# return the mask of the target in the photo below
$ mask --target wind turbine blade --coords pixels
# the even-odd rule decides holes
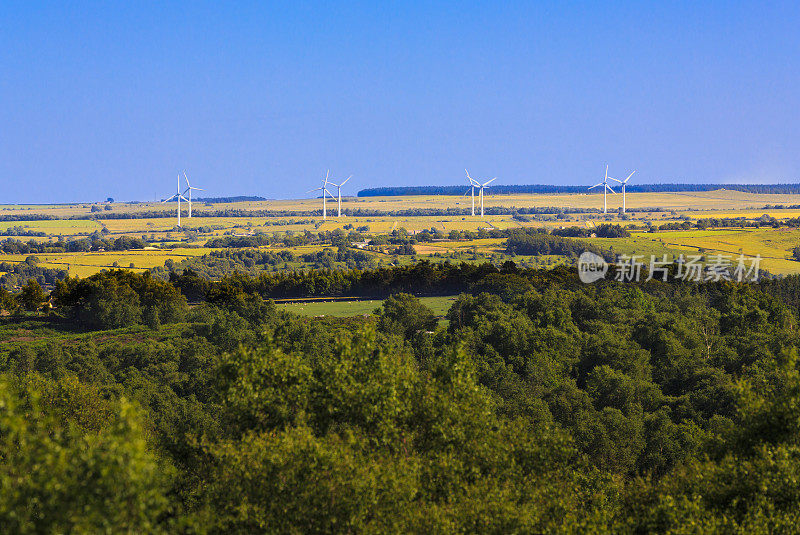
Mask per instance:
[[[628,181],[633,175],[636,171],[634,170],[623,182],[623,183],[627,183]]]
[[[481,184],[477,181],[473,179],[470,176],[470,181],[473,186],[480,187]]]
[[[596,187],[601,186],[605,183],[601,182],[599,183],[598,183],[594,185],[589,187],[588,189],[591,189]]]
[[[339,186],[340,187],[344,185],[351,177],[352,179],[352,175],[348,176]]]
[[[469,174],[467,170],[465,169],[466,176],[467,176],[470,181],[472,181],[472,179]]]
[[[183,173],[188,187],[191,187],[189,182],[188,177],[185,171],[185,169]]]
[[[615,194],[615,191],[609,186],[607,185],[609,184],[605,184],[606,188],[610,191]]]
[[[609,177],[609,180],[612,180],[622,184],[624,182],[615,178]]]
[[[482,186],[485,187],[492,182],[498,178],[496,177],[494,177],[483,184]]]
[[[174,194],[174,195],[162,201],[162,203],[168,202],[169,201],[173,199],[178,195],[176,194]]]
[[[311,193],[311,192],[323,189],[322,187],[317,187],[319,188],[315,188],[307,191],[306,193]]]
[[[605,175],[606,181],[608,177],[608,164],[606,166]]]

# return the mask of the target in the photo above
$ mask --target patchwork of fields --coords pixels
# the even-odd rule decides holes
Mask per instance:
[[[761,267],[771,273],[780,275],[800,272],[800,262],[791,259],[791,249],[800,244],[800,230],[796,229],[781,228],[779,229],[738,230],[724,229],[719,230],[665,231],[654,233],[646,233],[636,232],[629,238],[600,239],[596,238],[588,240],[594,244],[613,248],[616,253],[645,255],[648,260],[651,254],[661,257],[664,253],[672,257],[682,254],[724,255],[736,258],[741,254],[747,257],[761,256]]]
[[[511,215],[463,216],[392,216],[400,210],[469,208],[469,197],[431,196],[343,198],[342,208],[380,211],[383,215],[323,219],[312,212],[320,208],[320,199],[278,200],[213,204],[195,203],[195,211],[236,214],[217,217],[183,218],[183,228],[176,228],[175,205],[156,203],[112,203],[101,214],[138,215],[134,218],[94,219],[98,204],[0,206],[0,216],[20,220],[0,222],[0,231],[6,238],[44,243],[98,236],[109,239],[125,236],[141,238],[154,246],[144,250],[36,254],[40,266],[68,270],[70,275],[85,277],[103,269],[122,267],[140,271],[208,254],[214,250],[204,246],[213,238],[266,234],[279,240],[309,232],[316,234],[338,230],[369,236],[388,234],[402,228],[412,235],[424,231],[435,231],[446,237],[452,232],[533,227],[551,229],[574,226],[591,230],[604,221],[640,228],[627,238],[586,238],[590,243],[613,250],[616,254],[664,255],[694,254],[761,255],[763,268],[775,274],[800,273],[800,262],[793,260],[793,249],[800,244],[800,230],[784,226],[753,228],[716,228],[701,230],[645,232],[646,225],[697,220],[701,218],[736,218],[753,221],[765,216],[783,221],[800,216],[800,210],[773,208],[779,206],[800,205],[800,195],[769,195],[723,190],[707,192],[667,193],[632,193],[627,196],[628,215],[622,219],[615,211],[604,216],[595,211],[602,203],[601,195],[487,195],[486,206],[529,208],[557,207],[570,210],[568,214],[515,217]],[[506,259],[504,239],[439,240],[416,244],[414,256],[397,256],[388,248],[369,251],[378,266],[404,264],[423,258],[438,260],[500,262]],[[514,257],[521,265],[555,265],[568,260],[561,257]],[[325,246],[316,244],[288,247],[296,256],[320,251]],[[0,254],[0,262],[23,262],[29,254]],[[303,213],[307,215],[262,217],[263,211]],[[621,195],[609,196],[610,211],[621,205]],[[298,261],[285,262],[283,270],[305,267]],[[163,217],[138,217],[151,212],[163,213]],[[36,220],[41,216],[61,218],[52,220]],[[269,250],[285,249],[274,244]]]

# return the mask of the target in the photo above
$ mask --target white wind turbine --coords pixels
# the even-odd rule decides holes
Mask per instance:
[[[614,178],[609,178],[621,184],[622,190],[623,199],[622,212],[624,214],[626,210],[626,185],[627,183],[636,171],[634,170],[627,178],[623,180],[619,180]]]
[[[181,200],[189,202],[181,193],[180,188],[180,173],[178,173],[177,182],[176,194],[162,201],[163,204],[170,201],[173,199],[177,199],[177,226],[180,227],[181,225]]]
[[[327,189],[327,184],[334,184],[329,181],[329,170],[328,170],[324,179],[322,187],[312,189],[307,192],[308,193],[315,191],[322,191],[323,207],[323,220],[327,220],[326,203],[326,194],[333,198],[333,196]]]
[[[341,189],[344,184],[351,178],[352,178],[352,175],[350,175],[340,184],[336,184],[332,182],[328,181],[328,184],[330,184],[337,187],[338,193],[338,205],[337,218],[341,218]]]
[[[608,184],[608,165],[606,165],[606,169],[605,176],[603,181],[588,188],[588,189],[592,189],[599,186],[603,186],[604,200],[604,206],[603,213],[607,213],[607,191],[612,191],[610,192],[615,193],[612,188]]]
[[[476,182],[476,184],[479,188],[479,196],[481,213],[480,214],[481,218],[485,217],[484,216],[484,189],[487,188],[490,183],[494,181],[498,177],[495,177],[482,184]]]
[[[480,183],[473,179],[471,177],[466,169],[465,170],[466,175],[470,182],[470,188],[467,193],[471,193],[471,205],[472,203],[471,211],[471,215],[474,216],[475,214],[475,205],[474,190],[476,186],[480,187]]]
[[[186,181],[187,187],[183,193],[186,194],[188,193],[188,197],[187,201],[189,205],[188,213],[188,217],[191,218],[192,216],[192,190],[205,191],[204,189],[196,187],[191,186],[189,182],[188,177],[185,171],[183,173]]]

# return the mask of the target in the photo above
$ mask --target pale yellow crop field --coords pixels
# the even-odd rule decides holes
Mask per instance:
[[[140,271],[162,265],[169,259],[178,262],[186,257],[203,255],[209,253],[212,249],[196,248],[198,249],[181,248],[172,250],[138,250],[114,252],[58,253],[42,253],[33,255],[40,259],[39,265],[43,267],[62,269],[67,269],[70,275],[84,277],[94,274],[103,269],[113,268],[115,261],[121,268],[129,268],[132,263],[132,269]],[[0,255],[0,261],[11,262],[21,262],[30,255]]]
[[[45,232],[49,234],[57,234],[61,233],[66,234],[81,232],[86,232],[90,233],[96,230],[100,230],[102,227],[100,223],[92,220],[70,220],[44,220],[22,221],[0,221],[0,230],[6,230],[12,227],[22,227],[24,230],[38,232]]]
[[[770,229],[684,231],[663,231],[651,234],[641,232],[633,233],[632,238],[592,239],[588,241],[603,247],[612,247],[617,254],[642,254],[648,259],[651,254],[698,254],[713,255],[720,254],[736,258],[741,254],[747,257],[760,256],[762,268],[774,274],[800,273],[800,263],[791,259],[791,249],[800,244],[800,229]]]
[[[500,252],[504,247],[505,238],[486,238],[467,241],[440,241],[415,244],[416,251],[421,254],[433,254],[437,252],[467,252],[476,249],[477,251],[490,253],[495,252]]]
[[[626,203],[629,210],[634,212],[638,209],[658,207],[668,210],[726,210],[730,211],[761,208],[766,205],[800,205],[800,195],[768,194],[758,194],[727,190],[716,190],[704,192],[628,193]],[[452,208],[467,209],[472,205],[469,197],[441,195],[424,196],[378,197],[342,197],[342,209],[354,209],[377,210],[387,212],[400,210],[429,208],[438,209]],[[518,208],[549,207],[584,209],[596,209],[602,207],[602,193],[570,194],[533,194],[493,195],[490,190],[483,201],[486,207],[514,207]],[[222,210],[251,211],[260,210],[294,211],[307,212],[322,210],[322,200],[317,198],[303,199],[285,199],[245,202],[208,204],[195,202],[193,206],[195,211]],[[92,203],[64,205],[0,205],[0,215],[48,214],[66,218],[74,216],[91,216]],[[139,203],[111,203],[112,213],[150,212],[155,211],[164,212],[165,217],[174,216],[176,207],[175,203],[143,202]],[[615,211],[622,203],[622,194],[608,195],[609,211]],[[328,214],[335,217],[336,203],[328,200]]]
[[[706,218],[710,217],[721,218],[747,218],[751,219],[763,215],[767,215],[779,219],[795,218],[800,217],[800,210],[790,209],[782,209],[778,210],[774,209],[756,209],[747,210],[714,210],[707,212],[679,212],[694,218]]]

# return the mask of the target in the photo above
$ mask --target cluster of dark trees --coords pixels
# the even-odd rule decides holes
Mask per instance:
[[[795,217],[797,218],[792,218],[788,219],[783,222],[786,225],[790,227],[800,227],[800,217]]]
[[[172,272],[186,270],[208,280],[217,280],[235,273],[247,274],[254,276],[265,271],[280,271],[305,269],[354,270],[362,270],[375,268],[377,263],[373,254],[357,249],[341,246],[337,248],[326,247],[320,251],[296,254],[290,250],[260,250],[250,249],[215,251],[203,256],[186,258],[177,264],[173,261],[167,261],[163,267],[155,267],[150,270],[154,275],[166,280]]]
[[[245,276],[240,273],[230,274],[218,280],[210,280],[198,272],[188,269],[180,273],[171,270],[168,279],[193,301],[204,300],[214,293],[227,293],[243,292],[249,294],[257,294],[264,298],[322,297],[344,296],[383,297],[400,292],[421,295],[448,295],[464,291],[487,274],[502,271],[491,264],[470,264],[432,263],[428,261],[421,261],[411,265],[367,270],[342,270],[324,269],[299,271],[261,272],[256,276]]]
[[[11,214],[4,214],[0,215],[0,221],[7,222],[22,222],[33,221],[56,220],[64,219],[61,216],[49,214],[34,214],[15,213]]]
[[[96,329],[111,329],[133,325],[143,324],[156,329],[163,323],[176,323],[184,318],[188,309],[186,300],[176,287],[152,276],[147,272],[141,275],[127,270],[114,269],[82,279],[69,277],[56,283],[50,297],[51,304],[66,318],[73,323],[83,328]]]
[[[416,255],[416,250],[414,247],[414,245],[409,243],[410,244],[403,244],[391,250],[391,254],[398,255]]]
[[[321,231],[316,233],[309,230],[296,234],[278,236],[264,233],[245,236],[227,236],[212,238],[204,246],[211,248],[236,248],[259,247],[271,245],[294,247],[313,243],[330,244],[336,246],[345,245],[363,240],[364,236],[359,232],[353,230],[346,232],[342,229],[335,229],[331,231]]]
[[[115,238],[103,238],[96,233],[88,238],[74,240],[66,242],[65,246],[66,252],[79,252],[104,250],[111,251],[120,251],[138,249],[142,249],[148,246],[149,242],[142,238],[129,236],[122,236]]]
[[[53,288],[56,282],[67,277],[68,271],[64,269],[54,268],[46,268],[38,265],[39,259],[34,256],[28,256],[25,261],[17,263],[0,262],[0,287],[10,291],[23,286],[30,281],[34,281],[43,288]]]
[[[672,230],[689,230],[696,227],[691,221],[682,221],[680,222],[672,222],[664,223],[658,226],[652,225],[649,230],[652,232],[659,230],[667,231]]]
[[[208,286],[205,302],[188,310],[182,293],[190,274],[169,283],[119,270],[61,284],[51,298],[55,308],[43,317],[13,316],[0,320],[0,520],[5,532],[164,532],[575,533],[793,533],[800,519],[800,370],[797,323],[798,277],[756,284],[612,283],[582,285],[573,269],[521,270],[511,263],[460,268],[470,282],[448,311],[445,326],[413,294],[394,294],[369,318],[303,318],[281,311],[257,291],[258,281],[240,275]],[[424,265],[397,269],[397,280],[414,276],[441,283],[440,294],[450,290],[449,271]],[[155,311],[161,320],[145,326]]]
[[[512,229],[506,241],[506,253],[510,255],[557,255],[572,258],[576,258],[585,251],[590,251],[610,261],[614,259],[614,253],[608,249],[592,245],[580,240],[565,237],[536,229]]]
[[[65,243],[60,241],[56,242],[40,242],[32,239],[26,242],[12,238],[8,238],[0,242],[0,249],[3,253],[10,254],[27,254],[53,252],[65,252]]]
[[[326,248],[320,251],[297,255],[297,259],[307,265],[315,269],[334,269],[341,266],[345,269],[356,270],[361,270],[370,269],[376,267],[375,256],[367,252],[357,249],[341,246],[336,249]],[[414,246],[404,246],[409,248]]]
[[[777,228],[782,224],[787,224],[790,226],[798,226],[793,224],[791,219],[783,223],[773,217],[764,215],[759,218],[754,220],[748,220],[744,218],[701,218],[696,221],[694,226],[698,229],[703,229],[717,227],[740,227],[740,228],[768,226]]]
[[[16,225],[0,231],[0,235],[9,236],[39,237],[44,237],[48,235],[45,232],[41,231],[34,231],[28,230],[22,226]]]

